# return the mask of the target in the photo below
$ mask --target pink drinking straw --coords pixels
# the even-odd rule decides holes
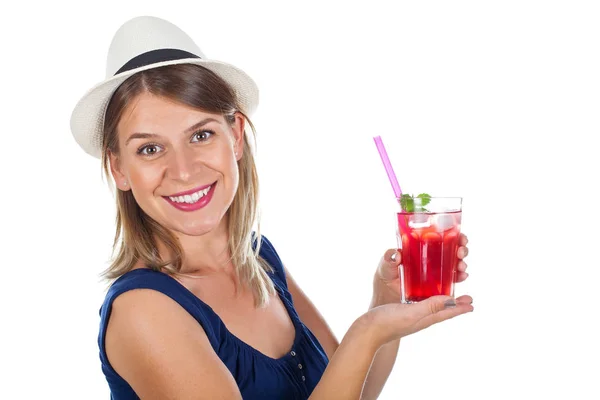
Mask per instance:
[[[377,148],[391,184],[395,195],[397,199],[401,199],[402,192],[389,159],[384,145],[380,136],[376,136],[374,139]]]
[[[373,138],[380,155],[382,161],[393,189],[395,195],[399,203],[402,195],[402,192],[389,159],[380,135]],[[399,215],[398,221],[400,225],[400,233],[404,232],[408,232],[408,228],[404,217]]]

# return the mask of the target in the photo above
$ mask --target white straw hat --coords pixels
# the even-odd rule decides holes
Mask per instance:
[[[214,72],[231,86],[235,93],[242,112],[249,116],[254,112],[258,104],[258,89],[256,84],[246,73],[230,64],[208,59],[188,35],[172,23],[156,17],[144,16],[134,18],[124,23],[116,32],[110,45],[108,53],[105,80],[92,88],[79,100],[72,113],[70,123],[72,134],[79,145],[89,154],[100,159],[105,112],[113,93],[127,78],[140,71],[163,66],[183,63],[200,65]]]

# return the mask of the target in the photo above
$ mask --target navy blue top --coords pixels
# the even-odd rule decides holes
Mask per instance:
[[[131,387],[112,367],[107,358],[104,345],[106,330],[114,298],[127,291],[140,288],[156,290],[170,297],[195,318],[204,330],[215,352],[232,374],[244,399],[280,399],[293,400],[307,399],[320,379],[328,363],[328,359],[322,347],[314,335],[301,321],[294,307],[292,297],[288,289],[285,274],[281,260],[271,243],[263,235],[260,254],[273,268],[274,272],[269,274],[280,297],[295,327],[295,339],[292,347],[286,355],[278,359],[274,359],[260,352],[232,334],[212,308],[197,297],[175,279],[164,273],[146,269],[133,270],[119,277],[110,287],[100,310],[101,323],[98,340],[102,369],[111,390],[111,399],[118,400],[139,399]]]

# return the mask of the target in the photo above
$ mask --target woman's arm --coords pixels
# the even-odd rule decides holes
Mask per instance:
[[[400,339],[398,339],[387,343],[380,348],[377,352],[365,381],[361,398],[363,400],[370,400],[378,398],[392,370],[396,360],[400,343]],[[391,301],[387,299],[379,298],[378,295],[383,292],[374,287],[374,294],[369,309],[372,309],[381,305],[390,303]]]
[[[179,399],[183,400],[224,399],[243,399],[233,377],[214,351],[201,325],[177,303],[167,296],[157,291],[146,289],[137,289],[123,293],[114,300],[106,334],[105,345],[107,356],[111,365],[129,384],[140,398],[154,400]]]
[[[131,386],[141,399],[163,399],[194,400],[221,399],[233,400],[242,398],[234,378],[213,350],[204,331],[197,321],[174,301],[162,293],[146,289],[137,289],[122,294],[114,301],[105,342],[106,351],[110,364]],[[352,400],[360,398],[364,382],[376,352],[382,345],[427,327],[433,324],[473,310],[469,304],[462,304],[446,309],[443,303],[449,298],[439,297],[429,299],[414,305],[390,304],[377,307],[359,317],[353,324],[332,357],[321,379],[310,396],[311,400]]]
[[[374,338],[366,318],[361,317],[353,324],[344,337],[337,350],[330,359],[329,363],[321,379],[311,394],[308,400],[360,400],[364,382],[376,352],[379,346]]]
[[[340,345],[338,341],[325,320],[318,310],[298,285],[290,274],[286,269],[286,275],[288,288],[293,298],[295,307],[302,321],[315,335],[318,340],[325,350],[329,360],[332,360],[334,354]],[[382,391],[384,385],[388,378],[395,363],[398,351],[400,340],[398,339],[384,345],[375,353],[371,354],[367,351],[364,356],[369,358],[367,369],[368,373],[361,383],[361,387],[364,380],[364,389],[360,398],[364,400],[376,399]],[[374,297],[369,308],[370,309],[390,302],[383,299],[378,299]],[[377,289],[373,293],[381,293]],[[361,374],[357,369],[356,373]]]
[[[349,400],[361,399],[364,394],[364,384],[376,353],[385,349],[387,344],[395,342],[401,337],[414,333],[437,323],[471,311],[470,298],[455,301],[448,296],[435,296],[416,304],[411,305],[401,304],[388,304],[376,307],[357,319],[345,336],[326,369],[319,383],[309,398],[311,400]]]
[[[325,320],[314,305],[298,285],[286,269],[287,284],[294,301],[294,305],[302,321],[315,335],[325,350],[330,361],[328,368],[329,373],[328,383],[324,383],[322,390],[331,390],[337,385],[342,386],[355,396],[345,398],[368,400],[377,399],[381,392],[392,370],[396,360],[400,342],[400,338],[388,341],[380,347],[373,348],[368,339],[370,335],[364,316],[360,317],[353,325],[340,344]],[[373,296],[369,309],[372,310],[381,306],[399,304],[399,296],[385,287],[380,287],[380,281],[376,278],[373,283]],[[472,301],[471,297],[465,296],[457,299],[460,304],[469,307]],[[335,379],[338,374],[342,377],[348,373],[348,379]],[[334,386],[329,389],[330,383]],[[345,397],[334,397],[341,399]]]
[[[396,249],[389,249],[381,259],[373,281],[373,296],[369,310],[382,305],[400,302],[400,285],[399,266],[401,263],[402,256],[401,252]],[[378,398],[387,380],[396,361],[400,341],[399,339],[386,344],[379,349],[366,379],[362,395],[362,400],[370,400]],[[457,256],[460,261],[457,267],[456,282],[462,282],[469,276],[466,272],[467,265],[463,260],[468,254],[468,240],[465,234],[461,232],[460,239],[460,245],[457,251]],[[456,298],[459,303],[469,303],[473,300],[467,296]]]
[[[242,398],[233,376],[214,352],[202,327],[182,308],[174,301],[160,292],[146,289],[137,289],[122,294],[114,301],[105,342],[106,351],[111,365],[131,386],[141,399],[213,400],[218,399],[229,400]],[[310,398],[316,400],[357,399],[360,393],[365,376],[376,350],[376,344],[369,335],[369,326],[360,317],[347,333]]]

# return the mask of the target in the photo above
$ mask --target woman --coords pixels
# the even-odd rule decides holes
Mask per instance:
[[[106,175],[111,174],[117,187],[117,230],[115,238],[116,255],[105,276],[113,281],[101,310],[99,345],[103,371],[114,399],[346,399],[377,398],[393,366],[400,338],[436,323],[473,310],[468,295],[455,300],[441,295],[411,306],[399,304],[398,253],[392,249],[385,253],[374,276],[372,309],[357,319],[339,344],[320,314],[286,270],[269,240],[251,229],[257,221],[258,180],[246,127],[259,99],[256,85],[245,73],[230,65],[207,59],[188,36],[169,22],[153,17],[138,17],[127,22],[117,31],[109,49],[106,80],[89,91],[76,106],[70,124],[76,140],[86,152],[102,159]],[[466,279],[466,264],[460,262],[458,280]],[[465,236],[458,253],[462,259],[467,253]]]

